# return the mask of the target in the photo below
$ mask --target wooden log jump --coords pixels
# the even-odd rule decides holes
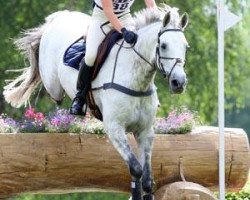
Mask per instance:
[[[81,135],[75,134],[58,134],[34,133],[32,134],[0,134],[0,199],[2,199],[26,192],[31,193],[64,193],[84,191],[109,191],[130,192],[130,176],[127,167],[106,136],[101,136],[86,134]],[[212,189],[216,189],[218,185],[218,128],[212,127],[200,127],[185,135],[157,135],[155,136],[152,160],[152,167],[157,189],[174,182],[184,180],[193,182]],[[249,154],[249,143],[246,133],[241,129],[225,129],[226,161],[226,182],[227,190],[232,190],[236,191],[242,188],[246,182],[248,177],[249,163],[250,159]],[[135,150],[137,145],[132,135],[129,135],[129,140]]]

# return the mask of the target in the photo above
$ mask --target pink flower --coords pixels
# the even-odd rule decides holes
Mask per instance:
[[[29,108],[25,111],[25,117],[29,119],[34,119],[36,115],[34,108],[31,107]]]
[[[43,121],[45,118],[44,114],[40,112],[36,113],[35,112],[35,117],[34,118],[39,121]]]

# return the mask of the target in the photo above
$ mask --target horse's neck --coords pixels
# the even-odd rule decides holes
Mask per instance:
[[[159,30],[160,32],[161,23],[159,22],[147,26],[139,30],[138,32],[139,38],[136,47],[145,58],[146,58],[151,62],[153,62],[153,60],[155,57],[155,50],[157,42],[158,36]]]
[[[135,49],[145,60],[144,60],[138,55],[135,56],[135,62],[134,66],[130,66],[132,67],[131,69],[134,81],[133,82],[133,87],[142,90],[144,90],[148,88],[153,84],[156,70],[154,66],[155,53],[158,35],[158,33],[160,29],[161,24],[160,23],[157,23],[146,26],[138,31],[138,36],[139,34],[138,40],[136,44]],[[148,62],[152,64],[150,64],[146,63]],[[132,53],[135,54],[135,52]]]
[[[143,28],[138,31],[138,36],[139,34],[138,40],[134,48],[141,55],[151,64],[147,63],[130,48],[122,48],[120,53],[118,54],[117,53],[119,47],[117,46],[114,50],[112,56],[106,62],[101,74],[100,74],[99,78],[94,81],[93,87],[98,87],[104,83],[110,82],[112,78],[112,73],[114,69],[114,64],[109,63],[115,63],[114,58],[118,55],[118,60],[115,72],[114,78],[114,82],[122,85],[131,89],[139,91],[145,91],[149,89],[149,88],[153,86],[156,69],[153,65],[155,55],[155,51],[157,40],[158,33],[160,29],[160,23],[155,23]]]

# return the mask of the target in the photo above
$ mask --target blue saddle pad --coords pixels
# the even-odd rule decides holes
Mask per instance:
[[[86,49],[86,45],[85,41],[83,37],[81,37],[71,45],[67,49],[64,54],[63,61],[65,65],[73,68],[79,70],[80,65],[79,67],[80,62],[83,58],[85,55]],[[96,77],[98,73],[110,52],[115,43],[122,38],[122,34],[114,30],[111,30],[107,35],[103,42],[100,45],[98,49],[98,56],[96,56],[100,59],[96,59],[95,65],[96,69],[95,77]]]
[[[80,62],[85,55],[86,48],[86,44],[84,39],[81,37],[71,45],[68,48],[65,52],[64,54],[63,61],[65,65],[73,68],[79,70],[79,66]]]

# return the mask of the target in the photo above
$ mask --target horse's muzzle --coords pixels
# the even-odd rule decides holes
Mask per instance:
[[[170,80],[170,84],[169,82],[170,86],[171,92],[176,93],[178,94],[183,92],[185,89],[187,83],[187,79],[185,78],[181,78],[183,79],[176,79]]]

